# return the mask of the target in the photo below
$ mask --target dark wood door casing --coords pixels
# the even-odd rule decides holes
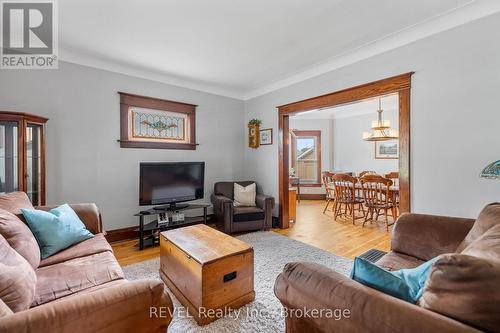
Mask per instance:
[[[399,145],[400,153],[399,160],[400,212],[410,212],[410,110],[411,78],[414,72],[410,72],[368,83],[319,96],[283,105],[277,107],[279,116],[278,121],[278,159],[279,177],[278,181],[279,191],[279,210],[280,228],[289,228],[288,205],[289,171],[289,116],[301,112],[317,109],[328,108],[339,105],[357,102],[362,100],[392,93],[398,93],[399,97]]]

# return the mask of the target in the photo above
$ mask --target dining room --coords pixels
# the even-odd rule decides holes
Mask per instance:
[[[289,117],[289,210],[290,228],[284,233],[295,233],[305,238],[315,237],[315,243],[327,234],[328,243],[342,246],[342,241],[331,242],[331,238],[341,238],[345,241],[357,237],[364,237],[360,244],[386,243],[385,237],[390,234],[393,224],[400,212],[399,201],[399,143],[398,139],[399,115],[398,94],[388,94],[348,104],[296,113]]]

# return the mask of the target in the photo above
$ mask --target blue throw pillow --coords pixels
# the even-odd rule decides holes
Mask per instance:
[[[83,223],[74,211],[69,205],[65,204],[46,212],[46,211],[31,209],[21,209],[29,227],[34,235],[37,241],[41,251],[41,258],[44,259],[72,245],[93,237],[94,235],[88,231]]]
[[[356,256],[351,274],[351,278],[363,284],[380,291],[411,303],[416,303],[421,296],[425,282],[426,281],[431,267],[437,258],[432,259],[413,269],[403,269],[396,271],[387,271],[371,262]]]

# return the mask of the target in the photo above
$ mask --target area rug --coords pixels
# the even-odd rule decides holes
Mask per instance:
[[[183,311],[174,312],[174,317],[168,329],[168,333],[201,332],[280,332],[284,332],[284,321],[281,304],[274,294],[273,289],[276,278],[286,263],[296,261],[316,262],[331,268],[336,271],[345,275],[349,274],[352,264],[350,260],[278,234],[273,232],[255,232],[239,236],[238,238],[253,245],[254,249],[255,273],[254,286],[256,294],[255,300],[245,306],[223,318],[217,320],[205,326],[198,326],[194,320],[185,316]],[[159,279],[159,258],[128,266],[123,268],[126,278],[132,280],[144,278],[152,278]],[[170,293],[176,309],[183,307],[178,300]]]

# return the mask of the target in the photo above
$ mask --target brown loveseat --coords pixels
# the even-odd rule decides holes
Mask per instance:
[[[274,207],[274,198],[263,194],[256,193],[256,206],[252,207],[243,207],[245,206],[236,207],[233,205],[234,195],[234,182],[217,182],[214,186],[214,191],[211,198],[213,204],[217,227],[226,233],[231,233],[260,230],[269,230],[272,226],[272,211]],[[254,183],[253,181],[238,181],[237,184],[245,187]]]
[[[389,270],[415,267],[432,258],[440,256],[432,267],[419,303],[414,305],[370,288],[319,264],[299,262],[287,264],[275,282],[275,294],[291,315],[286,317],[286,332],[459,332],[500,332],[500,228],[500,204],[496,203],[485,206],[477,220],[416,214],[404,214],[396,221],[391,242],[391,251],[376,263]],[[313,309],[330,309],[340,311],[347,309],[348,313],[342,318],[333,319],[326,316],[303,315]]]
[[[40,260],[40,251],[33,235],[27,226],[23,223],[20,208],[33,208],[24,192],[16,192],[0,196],[0,268],[0,311],[0,332],[165,332],[171,319],[172,302],[165,292],[163,283],[158,280],[147,280],[127,281],[114,255],[111,247],[104,237],[100,215],[95,204],[82,204],[70,205],[87,227],[95,236],[45,259]],[[165,315],[161,319],[150,315],[150,307],[162,307]],[[48,211],[51,207],[38,207]]]

